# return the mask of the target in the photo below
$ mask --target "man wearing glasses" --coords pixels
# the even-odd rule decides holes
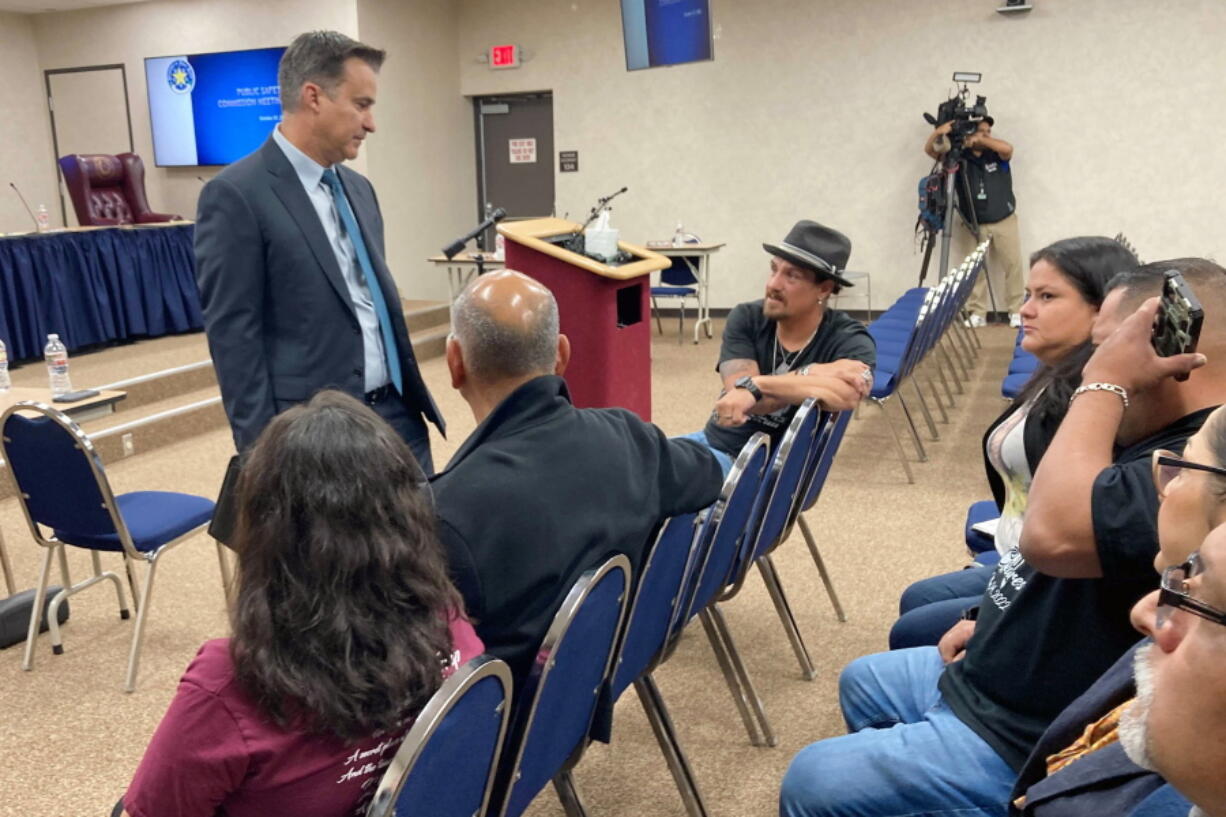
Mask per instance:
[[[1033,479],[1020,549],[1002,558],[974,618],[958,623],[938,646],[866,656],[850,664],[840,679],[840,703],[851,734],[813,744],[797,756],[783,781],[780,813],[786,817],[825,815],[973,814],[1005,815],[1013,782],[1048,725],[1135,643],[1136,635],[1128,625],[1128,609],[1155,586],[1151,563],[1157,550],[1157,498],[1149,468],[1154,449],[1180,449],[1216,406],[1226,401],[1226,270],[1200,259],[1182,259],[1143,267],[1112,283],[1093,335],[1100,348],[1083,370],[1083,383]],[[1179,268],[1206,308],[1198,354],[1159,359],[1151,349],[1150,332],[1165,269]],[[1192,371],[1186,383],[1173,377]]]

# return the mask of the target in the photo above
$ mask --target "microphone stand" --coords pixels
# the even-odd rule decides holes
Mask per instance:
[[[449,261],[462,251],[468,242],[480,235],[492,226],[507,216],[506,211],[502,208],[494,208],[488,215],[476,228],[443,248],[442,253]],[[485,255],[484,254],[474,258],[476,265],[476,272],[479,277],[485,273],[484,265],[486,260]]]

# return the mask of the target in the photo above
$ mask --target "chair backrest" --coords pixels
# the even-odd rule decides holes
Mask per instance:
[[[618,554],[596,568],[584,572],[571,589],[545,637],[525,686],[522,700],[529,705],[519,716],[510,746],[510,763],[500,775],[506,793],[501,810],[494,813],[515,817],[523,812],[543,787],[576,758],[576,751],[585,744],[625,609],[631,570],[627,556]]]
[[[611,675],[611,700],[616,700],[624,690],[647,670],[667,643],[670,627],[689,574],[693,572],[693,558],[698,541],[697,513],[690,513],[670,518],[662,527],[641,571]]]
[[[668,286],[686,287],[697,286],[699,282],[686,259],[679,257],[673,257],[670,266],[661,270],[660,275],[661,284]]]
[[[79,223],[83,226],[101,226],[140,222],[143,216],[152,212],[146,199],[143,161],[136,153],[122,153],[117,155],[97,154],[73,154],[61,157],[59,163]]]
[[[797,513],[810,509],[816,502],[824,485],[852,415],[853,411],[844,411],[835,415],[819,430],[815,444],[816,455],[812,464],[804,492],[798,507]]]
[[[814,399],[809,397],[797,410],[774,454],[770,470],[771,476],[764,480],[762,488],[763,501],[761,517],[757,527],[746,537],[735,572],[733,585],[738,589],[751,565],[758,558],[774,549],[780,542],[803,486],[802,479],[814,454],[814,439],[820,425],[825,425],[828,415],[818,408]]]
[[[710,604],[725,587],[735,565],[743,539],[754,527],[760,506],[759,499],[761,485],[765,477],[769,454],[769,438],[762,432],[756,432],[743,447],[726,478],[720,500],[713,506],[711,515],[707,521],[712,527],[711,542],[698,572],[694,589],[689,598],[685,613],[674,625],[674,630],[679,631],[700,611]]]
[[[435,817],[479,817],[484,814],[511,712],[511,673],[506,663],[485,654],[469,661],[447,679],[422,710],[381,778],[365,817],[400,817],[427,813]]]
[[[40,544],[49,545],[38,526],[92,536],[117,534],[131,556],[137,555],[121,515],[118,511],[99,456],[91,442],[81,429],[63,413],[46,404],[24,401],[11,406],[0,418],[1,446],[11,475],[17,486],[17,496],[33,535]]]

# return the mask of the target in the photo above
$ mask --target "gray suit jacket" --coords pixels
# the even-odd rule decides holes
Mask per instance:
[[[364,355],[360,328],[340,269],[318,217],[289,160],[270,137],[259,150],[226,168],[204,187],[199,200],[195,237],[195,255],[207,335],[224,402],[238,450],[247,449],[274,415],[324,388],[336,388],[360,399],[364,392]],[[365,177],[341,165],[337,171],[356,216],[390,312],[402,371],[406,406],[444,431],[444,422],[421,377],[399,305],[401,300],[385,261],[383,222],[373,187]]]

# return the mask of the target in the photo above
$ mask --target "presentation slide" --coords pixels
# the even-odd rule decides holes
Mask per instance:
[[[151,58],[145,60],[146,77],[156,166],[199,166],[228,164],[254,151],[262,144],[281,117],[277,69],[284,47]]]
[[[629,70],[707,60],[712,59],[710,14],[708,0],[621,0],[627,64]]]

